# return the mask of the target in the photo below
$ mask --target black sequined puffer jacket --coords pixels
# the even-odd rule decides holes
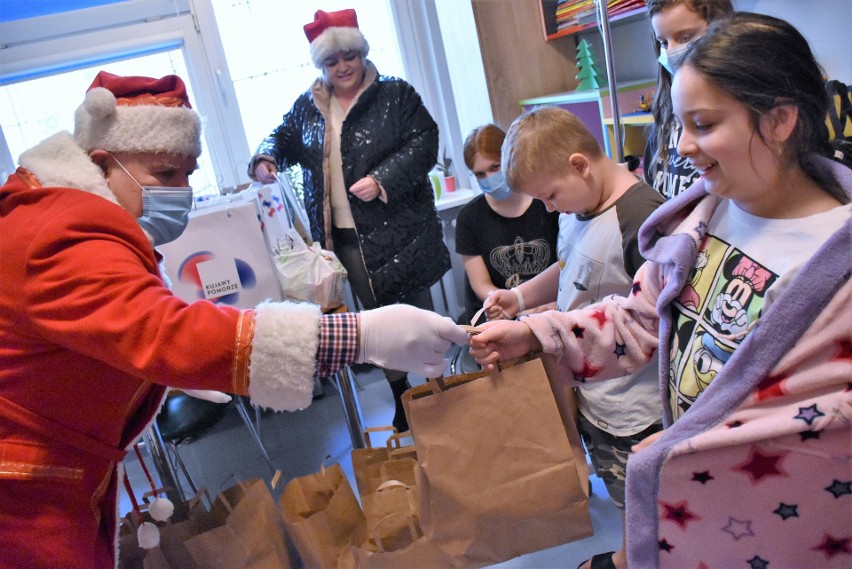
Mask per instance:
[[[342,126],[341,145],[344,184],[347,188],[365,176],[372,176],[387,192],[387,204],[378,199],[365,202],[348,193],[348,198],[359,239],[362,254],[378,304],[394,303],[400,296],[431,286],[450,268],[450,258],[434,203],[433,191],[427,175],[436,162],[438,146],[438,128],[414,88],[401,79],[379,75],[371,62],[365,61],[367,87],[349,112]],[[319,78],[310,89],[298,98],[279,126],[262,142],[249,165],[249,175],[253,178],[257,159],[269,158],[277,163],[279,171],[298,163],[303,171],[305,205],[311,222],[313,239],[328,249],[331,224],[330,196],[326,189],[329,180],[327,146],[325,140],[330,92]]]

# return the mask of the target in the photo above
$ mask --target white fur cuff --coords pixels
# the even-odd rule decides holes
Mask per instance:
[[[312,400],[321,315],[319,306],[308,303],[283,302],[279,303],[266,302],[256,306],[255,323],[249,374],[249,394],[253,404],[278,410],[296,410],[308,407]]]

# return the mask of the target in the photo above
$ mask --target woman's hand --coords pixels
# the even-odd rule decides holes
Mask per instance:
[[[277,169],[276,165],[265,159],[263,159],[258,161],[255,167],[255,177],[260,183],[267,184],[275,182],[277,178]]]
[[[352,185],[348,191],[363,201],[367,202],[372,201],[379,197],[381,193],[381,189],[375,179],[369,176],[367,176],[359,180]]]
[[[522,356],[530,352],[541,350],[541,345],[528,326],[521,321],[503,320],[489,322],[477,327],[477,333],[470,338],[470,354],[484,369],[493,370],[498,362],[509,360]]]

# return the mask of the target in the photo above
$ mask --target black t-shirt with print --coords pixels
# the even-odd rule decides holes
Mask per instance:
[[[462,208],[456,221],[456,252],[461,255],[482,257],[488,269],[492,281],[496,287],[508,289],[534,277],[556,261],[556,246],[559,212],[548,212],[541,200],[534,200],[524,214],[516,218],[506,218],[496,213],[488,204],[484,195],[479,195]],[[465,296],[466,322],[483,304],[476,296],[466,279]]]
[[[667,200],[677,196],[693,184],[699,177],[698,171],[689,164],[688,160],[677,153],[677,147],[683,130],[676,124],[670,130],[665,140],[666,147],[663,154],[667,162],[664,170],[664,164],[660,161],[654,161],[655,150],[653,136],[649,136],[644,155],[644,180]]]

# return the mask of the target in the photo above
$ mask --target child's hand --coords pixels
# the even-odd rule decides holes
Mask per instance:
[[[528,326],[521,321],[501,320],[500,321],[488,322],[478,327],[479,332],[470,338],[470,354],[484,369],[493,370],[496,363],[519,357],[533,351],[541,350],[541,345]]]
[[[652,444],[657,440],[663,435],[664,431],[659,431],[650,435],[631,447],[631,452],[635,453],[639,452]]]
[[[511,290],[505,289],[499,289],[491,292],[488,296],[483,304],[486,316],[488,320],[512,319],[519,313],[519,306],[517,297]]]

